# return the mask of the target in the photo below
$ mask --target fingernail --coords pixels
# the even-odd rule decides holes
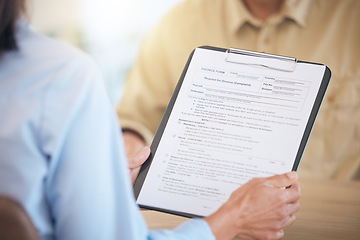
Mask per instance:
[[[294,171],[287,173],[287,176],[291,179],[296,179],[297,177],[297,173]]]

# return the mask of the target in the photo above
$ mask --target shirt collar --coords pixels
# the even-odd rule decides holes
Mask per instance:
[[[307,24],[307,20],[310,6],[313,1],[314,0],[286,0],[280,13],[284,18],[288,18],[291,19],[296,22],[296,23],[302,27],[306,27]]]
[[[287,19],[291,19],[301,27],[305,27],[307,23],[307,19],[310,5],[313,0],[286,0],[283,4],[282,8],[278,14],[271,17],[266,21],[269,23],[278,24]],[[247,23],[248,23],[256,27],[260,27],[265,23],[260,20],[254,17],[248,10],[242,0],[230,0],[227,8],[229,21],[229,26],[232,31],[236,31]]]

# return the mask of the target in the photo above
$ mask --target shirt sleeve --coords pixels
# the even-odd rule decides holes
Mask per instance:
[[[135,239],[213,239],[209,226],[205,221],[199,219],[190,221],[172,231],[148,231],[140,212],[134,200],[125,156],[115,114],[109,100],[100,75],[95,65],[85,57],[71,61],[56,72],[44,98],[44,105],[41,136],[43,151],[48,160],[48,174],[45,181],[46,193],[54,227],[54,235],[58,240],[99,239]]]
[[[168,230],[150,231],[149,236],[150,239],[158,240],[159,239],[169,240],[182,239],[186,240],[190,239],[215,240],[215,238],[212,234],[211,230],[207,223],[204,220],[200,219],[192,219],[182,224],[173,230]]]
[[[134,130],[140,134],[149,146],[157,129],[172,93],[174,89],[173,82],[169,80],[168,72],[163,69],[169,69],[170,62],[165,60],[168,53],[166,43],[163,38],[162,28],[160,25],[148,36],[142,44],[138,58],[134,66],[125,82],[125,88],[120,102],[117,108],[117,113],[122,127]]]

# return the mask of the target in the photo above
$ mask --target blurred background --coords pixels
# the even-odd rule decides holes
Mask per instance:
[[[136,58],[139,45],[142,39],[146,34],[160,19],[169,9],[182,0],[73,0],[28,0],[29,4],[28,9],[28,13],[31,24],[40,32],[51,37],[63,40],[87,52],[94,58],[101,70],[104,77],[106,86],[112,101],[115,104],[121,96],[123,83],[127,73]]]

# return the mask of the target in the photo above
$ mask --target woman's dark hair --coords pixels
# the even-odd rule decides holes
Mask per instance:
[[[11,50],[17,49],[17,44],[15,36],[16,30],[16,24],[17,20],[21,14],[24,10],[25,6],[25,0],[1,0],[0,3],[0,55],[6,51]]]

